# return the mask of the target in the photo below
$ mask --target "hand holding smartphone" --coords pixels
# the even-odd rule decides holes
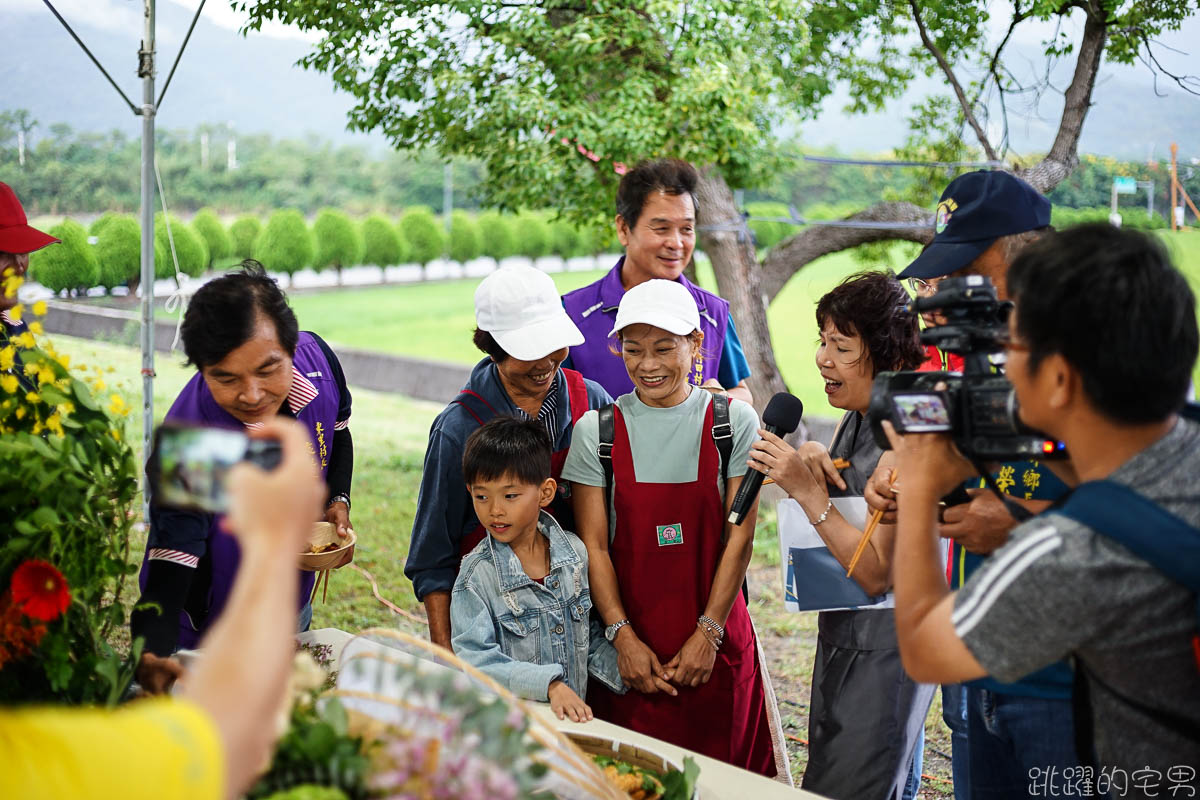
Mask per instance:
[[[157,506],[201,511],[211,513],[225,513],[230,506],[226,491],[226,475],[234,465],[244,461],[255,464],[266,471],[276,468],[282,460],[282,447],[277,439],[252,439],[240,430],[164,423],[156,430],[152,454],[147,466],[152,502]]]

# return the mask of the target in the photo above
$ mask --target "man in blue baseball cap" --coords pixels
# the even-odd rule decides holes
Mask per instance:
[[[1064,771],[1079,768],[1074,751],[1071,668],[1063,661],[1013,683],[1001,683],[990,678],[943,687],[943,716],[952,733],[955,798],[996,798],[1025,797],[1036,776],[1058,776],[1050,783],[1065,781]],[[1003,171],[976,171],[959,176],[946,187],[936,209],[934,239],[900,275],[919,296],[933,294],[942,278],[980,275],[991,279],[1001,299],[1007,299],[1007,269],[1023,248],[1049,230],[1051,203],[1027,182]],[[1006,540],[1017,522],[977,478],[967,486],[972,502],[946,509],[938,533],[952,541],[946,575],[955,590]],[[1068,490],[1065,485],[1037,461],[998,464],[994,480],[1014,500],[1036,515]],[[867,501],[894,509],[893,495],[885,493],[892,464],[889,458],[872,478]],[[961,370],[961,361],[932,349],[933,369]],[[926,314],[926,325],[938,325],[937,315]]]

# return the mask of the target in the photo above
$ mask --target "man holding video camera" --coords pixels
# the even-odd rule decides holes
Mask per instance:
[[[966,685],[946,685],[943,689],[943,717],[953,733],[952,749],[956,798],[1022,796],[1029,769],[1048,765],[1063,771],[1077,766],[1072,740],[1071,671],[1067,663],[1057,663],[1008,684],[989,678]],[[945,278],[976,275],[990,278],[1001,301],[1007,299],[1006,270],[1023,248],[1043,235],[1050,223],[1050,202],[1027,183],[1003,171],[975,171],[954,179],[943,192],[937,209],[934,240],[900,275],[919,297],[930,297]],[[945,570],[953,588],[959,587],[1004,542],[1018,521],[977,477],[966,485],[970,501],[948,507],[939,522],[939,535],[952,541]],[[1067,487],[1041,463],[1023,459],[998,465],[994,479],[1011,500],[1032,514],[1045,510]],[[896,499],[889,488],[893,462],[886,453],[865,492],[869,505],[894,512]],[[961,369],[961,357],[932,349],[932,369]],[[939,313],[925,313],[927,328],[946,321]],[[908,482],[902,472],[897,471],[896,490]],[[1001,371],[1002,359],[995,358],[991,369]]]
[[[1196,796],[1200,748],[1200,641],[1196,589],[1200,581],[1200,493],[1181,482],[1200,471],[1200,425],[1180,417],[1200,342],[1193,293],[1156,239],[1104,225],[1088,225],[1051,235],[1027,248],[1010,267],[1007,286],[1017,304],[1010,321],[1007,374],[1014,387],[1023,422],[1065,442],[1080,483],[1070,500],[1015,528],[1008,539],[956,593],[947,588],[936,542],[937,500],[975,472],[945,434],[898,434],[885,422],[903,484],[896,557],[896,620],[904,665],[914,680],[949,682],[991,676],[1012,680],[1066,656],[1075,660],[1077,741],[1086,766],[1066,776],[1050,774],[1053,764],[1042,764],[1028,774],[1020,794],[1045,795],[1066,784],[1075,796]]]

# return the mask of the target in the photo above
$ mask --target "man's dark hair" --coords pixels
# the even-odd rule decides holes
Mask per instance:
[[[231,352],[251,339],[254,333],[256,317],[260,314],[272,320],[275,325],[279,341],[289,355],[294,356],[299,331],[297,320],[283,292],[259,262],[247,259],[236,269],[205,284],[192,297],[183,320],[180,333],[188,363],[200,369],[220,362]]]
[[[492,481],[509,474],[522,484],[539,485],[551,476],[551,443],[547,433],[540,423],[509,416],[498,416],[474,431],[466,441],[463,457],[463,474],[467,487],[479,481]]]
[[[1161,241],[1144,234],[1101,223],[1076,226],[1042,238],[1024,249],[1008,270],[1008,290],[1016,302],[1016,332],[1029,348],[1028,370],[1032,373],[1047,356],[1057,353],[1081,373],[1084,391],[1097,410],[1114,421],[1128,424],[1149,423],[1163,420],[1183,406],[1200,344],[1193,293],[1184,277],[1174,268]]]
[[[616,212],[630,228],[636,225],[649,194],[658,191],[673,195],[687,194],[691,197],[694,209],[698,210],[695,192],[699,177],[694,167],[687,162],[677,159],[659,159],[639,163],[620,179],[616,197]]]
[[[889,271],[863,271],[850,276],[821,298],[816,309],[816,319],[819,329],[824,330],[828,321],[843,335],[860,337],[864,344],[864,354],[870,357],[873,374],[883,371],[916,369],[925,359],[925,351],[920,342],[917,316],[906,309],[910,297],[898,279]]]
[[[473,337],[473,343],[480,350],[492,358],[495,363],[502,363],[510,357],[508,353],[504,350],[495,339],[490,332],[484,331],[477,327],[474,332]]]

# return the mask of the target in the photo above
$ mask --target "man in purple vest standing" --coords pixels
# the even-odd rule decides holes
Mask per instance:
[[[621,178],[616,197],[616,228],[625,253],[609,273],[596,282],[563,296],[566,311],[585,336],[584,344],[571,347],[568,361],[564,364],[603,386],[614,399],[634,389],[618,349],[610,339],[621,298],[627,290],[650,279],[667,279],[683,284],[695,299],[700,316],[703,344],[689,380],[695,385],[752,403],[752,397],[745,380],[751,374],[725,300],[691,283],[682,274],[692,257],[695,244],[697,171],[689,164],[678,159],[662,159],[640,163]]]
[[[309,453],[328,487],[324,516],[344,536],[348,534],[353,447],[348,427],[352,400],[339,362],[326,343],[313,333],[299,331],[297,320],[282,291],[257,262],[247,260],[241,268],[209,282],[192,296],[181,329],[184,352],[197,372],[185,386],[166,415],[167,422],[233,428],[254,428],[279,415],[298,419],[309,435]],[[236,539],[223,530],[220,515],[152,507],[147,545],[140,578],[142,596],[131,617],[132,636],[144,636],[144,649],[136,677],[144,689],[156,693],[166,689],[181,670],[170,655],[180,648],[193,648],[223,612],[238,569],[240,552]],[[312,572],[298,572],[300,595],[298,630],[306,630],[312,618],[308,598],[315,580]]]

